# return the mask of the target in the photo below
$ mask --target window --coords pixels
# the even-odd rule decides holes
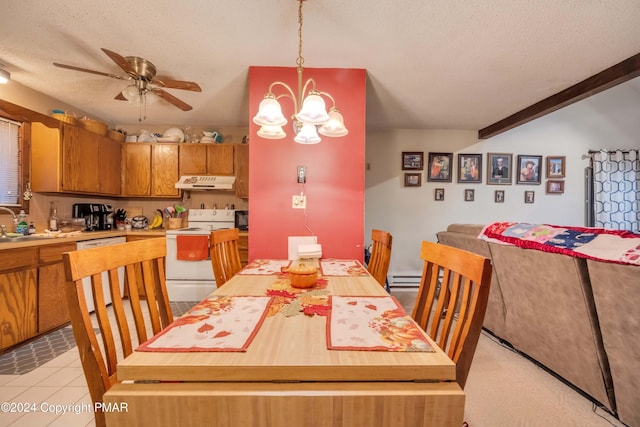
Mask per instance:
[[[23,165],[23,152],[21,148],[22,134],[22,123],[0,117],[0,206],[6,206],[18,210],[24,208],[21,196],[22,180],[22,175],[25,171]]]

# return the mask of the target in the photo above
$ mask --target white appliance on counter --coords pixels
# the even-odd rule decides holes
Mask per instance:
[[[188,228],[166,230],[167,253],[165,266],[166,272],[166,282],[169,301],[201,301],[217,288],[215,282],[212,264],[209,257],[205,260],[178,260],[178,253],[177,236],[185,235],[196,236],[209,236],[212,230],[235,228],[235,210],[229,209],[188,209]]]
[[[76,250],[81,250],[105,246],[118,244],[127,242],[125,237],[112,237],[110,238],[102,238],[77,242]],[[91,279],[88,277],[83,279],[83,286],[84,292],[87,297],[87,307],[89,312],[93,312],[95,308],[93,300],[90,296],[92,294],[91,285]],[[108,272],[102,272],[103,288],[103,293],[106,305],[112,303],[109,287],[105,285],[108,283]],[[118,270],[118,275],[120,286],[120,293],[123,294],[124,288],[124,267],[120,267]]]

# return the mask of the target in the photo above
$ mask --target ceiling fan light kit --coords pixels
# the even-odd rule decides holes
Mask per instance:
[[[342,115],[336,107],[334,98],[328,93],[317,90],[315,80],[310,78],[303,84],[302,30],[303,19],[302,10],[303,0],[298,0],[298,57],[296,61],[297,65],[297,96],[288,84],[280,81],[276,81],[270,84],[268,91],[261,102],[257,113],[253,118],[253,122],[262,127],[257,131],[258,136],[268,139],[282,139],[287,135],[282,128],[288,122],[277,99],[284,97],[291,99],[294,105],[294,114],[292,115],[293,129],[296,134],[294,141],[303,144],[315,144],[321,141],[319,134],[331,137],[340,137],[348,134]],[[333,105],[327,114],[324,97],[329,99]],[[278,95],[274,94],[274,89],[277,87],[284,89],[284,93]],[[308,94],[304,99],[303,96],[308,90]],[[298,106],[302,107],[298,111]]]
[[[193,108],[188,104],[163,89],[164,88],[186,90],[198,92],[202,91],[199,85],[194,82],[177,80],[156,76],[157,69],[154,64],[144,58],[133,56],[126,57],[102,47],[103,52],[113,60],[127,75],[123,76],[59,63],[53,63],[58,67],[72,70],[100,75],[121,80],[126,80],[130,82],[124,89],[115,96],[116,100],[128,101],[139,105],[139,121],[146,119],[147,94],[152,93],[184,111],[189,111]]]

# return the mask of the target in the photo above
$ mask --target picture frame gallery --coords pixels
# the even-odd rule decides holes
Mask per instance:
[[[425,182],[455,182],[460,184],[475,183],[483,183],[483,174],[486,174],[486,184],[493,185],[542,185],[543,173],[546,179],[545,186],[545,194],[564,194],[564,180],[566,176],[566,156],[552,155],[547,156],[537,155],[516,154],[503,152],[490,152],[485,154],[481,153],[460,153],[428,152],[425,166],[425,152],[417,151],[402,151],[402,169],[410,173],[404,173],[404,187],[422,187],[422,170],[426,175]],[[506,198],[506,192],[502,190],[494,190],[494,203],[504,203]],[[434,188],[434,201],[445,201],[445,188]],[[524,203],[530,204],[535,203],[535,191],[525,191]],[[464,201],[475,201],[475,191],[471,189],[464,189]],[[454,154],[457,158],[454,165]]]

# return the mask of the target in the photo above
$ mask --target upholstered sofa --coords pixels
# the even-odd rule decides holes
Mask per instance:
[[[621,421],[631,426],[640,426],[640,341],[635,338],[640,328],[640,315],[636,312],[640,304],[640,267],[588,260],[571,256],[489,242],[477,238],[484,225],[468,224],[452,224],[444,231],[437,233],[438,242],[490,257],[494,270],[484,327],[498,337],[547,368],[618,415]]]

